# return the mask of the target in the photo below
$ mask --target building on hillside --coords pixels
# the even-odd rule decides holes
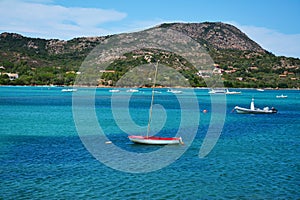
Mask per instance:
[[[103,73],[115,73],[115,70],[101,70],[98,72]]]
[[[9,78],[9,80],[14,80],[20,77],[19,76],[17,73],[3,73],[1,74],[6,74]]]

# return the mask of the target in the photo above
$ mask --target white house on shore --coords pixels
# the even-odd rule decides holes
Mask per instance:
[[[1,73],[0,71],[0,75],[7,75],[9,78],[9,80],[14,80],[20,77],[19,76],[17,73]]]

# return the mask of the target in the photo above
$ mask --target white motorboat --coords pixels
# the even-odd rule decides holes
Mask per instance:
[[[183,144],[182,138],[180,137],[165,137],[147,136],[142,136],[130,135],[132,136],[128,136],[128,137],[132,142],[142,144],[159,145],[179,144]]]
[[[212,89],[207,93],[212,94],[241,94],[241,92],[239,91],[230,91],[227,89]]]
[[[241,92],[239,91],[229,91],[227,88],[225,94],[241,94]]]
[[[168,89],[167,92],[175,94],[181,94],[182,92],[183,91],[171,89]]]
[[[233,109],[235,109],[237,113],[242,114],[270,114],[277,113],[277,110],[276,109],[272,107],[271,109],[268,107],[262,108],[264,109],[255,108],[254,104],[254,100],[253,97],[250,105],[250,110],[249,108],[245,108],[237,106],[235,106],[235,108]]]
[[[135,93],[135,92],[139,92],[139,90],[135,89],[130,89],[126,90],[126,92]]]
[[[121,91],[118,89],[112,89],[108,91],[112,93],[117,93]]]
[[[76,92],[78,90],[74,88],[69,88],[67,89],[62,89],[61,92]]]
[[[285,95],[281,94],[283,95],[277,95],[276,98],[287,98],[289,96]]]
[[[224,89],[209,89],[211,90],[207,93],[212,94],[225,94],[226,92],[226,90]]]

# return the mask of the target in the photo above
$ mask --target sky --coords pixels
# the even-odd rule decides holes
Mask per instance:
[[[68,40],[76,37],[91,36],[103,36],[111,34],[132,32],[146,29],[165,22],[222,22],[234,25],[246,34],[265,49],[270,52],[278,56],[283,56],[300,58],[300,0],[207,0],[153,0],[149,1],[143,0],[0,0],[0,32],[9,32],[18,33],[24,36],[38,38]]]

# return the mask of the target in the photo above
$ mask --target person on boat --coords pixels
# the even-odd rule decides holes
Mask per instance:
[[[273,112],[277,112],[277,110],[273,107],[271,109]]]

